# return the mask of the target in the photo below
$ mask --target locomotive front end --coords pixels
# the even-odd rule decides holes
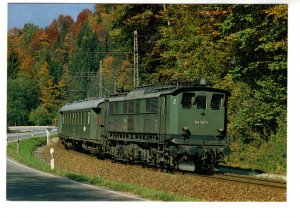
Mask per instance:
[[[190,171],[196,171],[204,169],[211,169],[218,166],[225,156],[230,154],[229,140],[229,136],[227,136],[227,99],[230,94],[227,91],[218,89],[202,87],[186,87],[184,88],[179,88],[169,96],[168,101],[169,107],[166,125],[167,134],[170,138],[169,149],[169,153],[172,165],[181,170]]]

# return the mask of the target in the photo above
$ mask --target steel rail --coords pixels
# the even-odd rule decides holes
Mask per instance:
[[[211,175],[199,174],[190,172],[180,171],[176,171],[172,173],[179,174],[184,174],[196,176],[211,179],[215,179],[220,180],[233,182],[246,184],[251,185],[257,185],[267,187],[283,189],[286,189],[286,182],[282,181],[274,180],[270,179],[256,178],[252,176],[246,176],[230,174],[215,174]]]
[[[286,189],[286,182],[268,179],[256,178],[252,176],[246,176],[227,174],[220,174],[211,176],[213,178],[223,180],[248,184],[264,186],[269,187],[284,189]]]

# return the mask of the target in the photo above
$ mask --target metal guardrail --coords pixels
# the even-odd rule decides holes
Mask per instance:
[[[37,129],[44,130],[46,131],[47,137],[47,144],[51,143],[50,142],[50,135],[51,129],[56,128],[58,127],[55,126],[12,126],[8,127],[8,130],[11,131],[32,131],[32,133],[34,132],[33,131]],[[31,135],[33,136],[33,134]]]
[[[55,126],[11,126],[7,128],[9,129],[8,130],[16,131],[17,130],[27,130],[42,129],[52,129],[57,127]]]

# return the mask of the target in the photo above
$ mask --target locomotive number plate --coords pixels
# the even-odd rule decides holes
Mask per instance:
[[[196,120],[193,122],[197,125],[207,125],[208,123],[208,121]]]

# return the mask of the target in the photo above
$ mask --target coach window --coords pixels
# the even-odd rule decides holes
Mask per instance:
[[[204,111],[207,107],[206,101],[206,97],[205,95],[203,96],[199,95],[201,96],[197,96],[195,100],[195,104],[197,105],[197,109],[204,109]]]
[[[109,114],[113,115],[114,113],[114,106],[115,106],[113,102],[112,101],[109,105]]]
[[[182,99],[181,103],[183,108],[186,109],[191,109],[192,103],[192,99],[195,95],[195,93],[183,93],[182,98]]]
[[[222,102],[224,98],[224,95],[222,94],[213,94],[211,102],[211,109],[214,110],[220,110],[222,105]]]

